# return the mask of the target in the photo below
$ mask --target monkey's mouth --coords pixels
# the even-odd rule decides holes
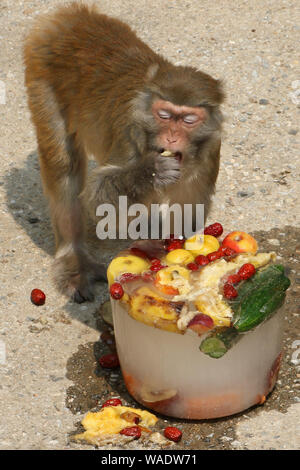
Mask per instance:
[[[160,152],[161,155],[167,157],[171,157],[176,158],[181,164],[183,157],[182,153],[178,151],[174,152],[165,149],[161,149]]]

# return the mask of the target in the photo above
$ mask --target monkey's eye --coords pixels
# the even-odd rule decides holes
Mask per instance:
[[[187,124],[193,124],[198,121],[198,116],[193,114],[189,114],[191,115],[187,115],[183,117],[183,121]]]
[[[171,118],[171,114],[168,112],[164,110],[159,110],[158,112],[158,116],[162,119],[169,119]]]

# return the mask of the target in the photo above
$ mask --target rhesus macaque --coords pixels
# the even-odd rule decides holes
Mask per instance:
[[[152,50],[123,22],[98,13],[95,9],[79,4],[71,4],[39,19],[26,41],[24,52],[29,106],[36,129],[41,172],[45,192],[48,196],[56,241],[56,281],[61,290],[67,291],[77,302],[93,299],[92,284],[96,279],[105,278],[105,268],[89,258],[85,244],[85,213],[81,197],[85,187],[87,156],[92,154],[101,165],[94,177],[93,187],[89,188],[90,198],[96,208],[100,203],[112,202],[118,205],[118,195],[127,195],[129,204],[137,202],[146,204],[157,203],[204,204],[207,213],[218,173],[220,153],[220,135],[222,118],[219,106],[224,98],[220,82],[192,67],[175,66]],[[167,150],[176,156],[166,158],[160,154]]]

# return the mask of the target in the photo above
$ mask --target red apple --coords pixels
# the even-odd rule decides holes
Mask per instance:
[[[247,252],[255,254],[257,252],[258,246],[256,240],[249,234],[245,232],[239,231],[233,231],[226,236],[222,243],[222,247],[227,247],[233,249],[236,253],[240,253]]]

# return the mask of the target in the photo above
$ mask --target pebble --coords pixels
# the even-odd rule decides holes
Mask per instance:
[[[270,102],[266,99],[260,99],[259,102],[260,105],[268,105],[269,103]]]
[[[288,134],[292,135],[296,135],[298,133],[298,129],[289,129]]]
[[[237,194],[237,196],[243,198],[250,197],[254,195],[254,192],[238,191]]]

